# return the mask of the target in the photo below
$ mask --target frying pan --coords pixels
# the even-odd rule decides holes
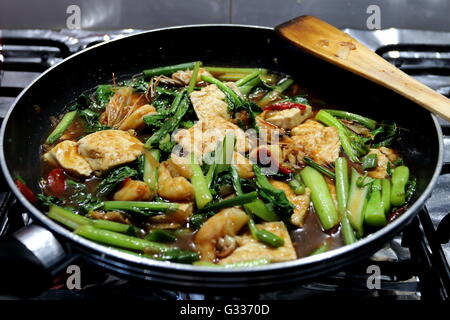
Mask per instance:
[[[333,273],[348,265],[368,257],[406,227],[422,207],[429,196],[441,169],[443,149],[442,132],[435,117],[419,106],[391,91],[309,55],[278,39],[272,28],[234,25],[196,25],[152,30],[94,46],[72,56],[45,72],[20,94],[4,120],[1,131],[1,166],[7,182],[18,200],[31,215],[35,222],[31,227],[22,230],[12,238],[0,244],[0,280],[7,284],[9,279],[16,279],[13,285],[18,286],[17,274],[22,271],[21,278],[28,288],[48,285],[48,273],[65,264],[72,255],[81,255],[89,262],[126,277],[150,282],[154,285],[194,291],[248,289],[257,290],[297,284],[326,273]],[[40,176],[40,145],[49,131],[49,117],[60,113],[82,93],[90,90],[99,84],[111,82],[112,72],[120,79],[140,73],[143,69],[195,60],[200,60],[206,65],[246,67],[262,67],[288,73],[301,85],[320,95],[324,100],[376,119],[392,119],[401,127],[399,141],[403,158],[417,179],[417,190],[410,208],[386,227],[353,244],[318,255],[292,261],[261,266],[250,269],[228,269],[201,267],[152,260],[126,254],[85,239],[78,236],[46,217],[45,213],[26,200],[14,184],[15,176],[23,177],[34,192],[41,192],[38,183]]]

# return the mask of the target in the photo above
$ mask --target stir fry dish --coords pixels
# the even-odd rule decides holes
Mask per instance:
[[[103,84],[82,95],[61,114],[51,119],[52,125],[42,144],[42,194],[34,195],[21,178],[16,179],[17,186],[29,200],[36,203],[52,219],[72,230],[77,235],[120,251],[151,259],[215,267],[247,267],[298,259],[351,244],[386,225],[406,210],[415,189],[415,180],[402,160],[397,140],[398,127],[391,121],[375,120],[328,105],[300,86],[288,75],[257,68],[207,67],[199,61],[144,70],[141,74],[119,81],[113,76],[112,84]]]

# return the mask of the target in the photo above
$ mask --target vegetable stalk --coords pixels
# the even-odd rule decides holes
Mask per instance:
[[[340,110],[328,109],[322,109],[324,110],[330,114],[336,117],[356,122],[368,128],[369,129],[374,130],[376,127],[377,123],[375,120],[356,114],[345,111]]]
[[[348,218],[347,207],[348,195],[349,191],[348,170],[348,164],[346,158],[340,156],[335,162],[335,167],[336,177],[335,181],[336,187],[336,192],[338,204],[338,209],[341,219],[341,231],[346,245],[354,243],[356,239],[354,231],[350,223]]]
[[[349,213],[349,219],[352,225],[355,229],[357,231],[358,235],[362,235],[363,232],[364,210],[367,195],[369,191],[369,184],[365,184],[364,186],[360,187],[357,186],[358,179],[363,178],[353,167],[352,172],[351,179],[349,196],[347,206]]]
[[[198,62],[190,62],[179,64],[168,66],[160,67],[149,69],[143,70],[142,74],[143,73],[144,77],[149,78],[154,76],[163,75],[169,75],[177,71],[184,70],[192,69],[196,63],[202,63],[197,61]]]
[[[151,150],[145,150],[143,155],[144,157],[144,165],[143,180],[154,193],[158,190],[158,172],[160,153],[156,148]]]
[[[332,228],[339,222],[339,218],[332,198],[331,197],[329,190],[324,178],[318,171],[311,167],[305,167],[301,172],[301,176],[306,185],[311,191],[311,198],[316,212],[318,216],[322,226],[326,231]]]
[[[365,209],[364,218],[364,222],[368,225],[376,227],[384,226],[386,223],[386,219],[384,211],[384,207],[382,202],[381,195],[382,183],[380,179],[375,179],[371,187],[371,192]]]
[[[74,120],[78,113],[78,111],[76,110],[66,113],[56,127],[48,137],[46,141],[46,144],[52,144],[58,140],[62,135],[64,132],[70,125]]]
[[[213,211],[217,211],[222,209],[231,207],[241,205],[255,201],[257,198],[257,193],[256,191],[244,194],[217,202],[208,204],[201,209],[196,212],[199,213]]]
[[[392,174],[391,201],[392,206],[400,206],[406,203],[406,186],[409,179],[409,168],[405,166],[399,166],[394,169]]]
[[[74,233],[86,238],[100,243],[143,252],[149,252],[162,255],[162,258],[168,260],[178,262],[192,262],[198,260],[198,253],[189,251],[186,251],[176,248],[169,247],[165,245],[139,238],[133,237],[107,230],[98,229],[92,226],[84,225],[75,229]]]
[[[193,174],[190,180],[193,186],[194,192],[197,208],[201,209],[205,207],[208,203],[212,201],[213,197],[209,189],[208,183],[204,176],[200,165],[196,161],[195,156],[192,152],[191,157],[191,166]]]

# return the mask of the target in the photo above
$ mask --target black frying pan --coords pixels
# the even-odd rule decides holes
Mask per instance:
[[[80,254],[109,271],[114,271],[126,276],[180,289],[221,289],[271,287],[297,283],[325,273],[334,272],[345,266],[365,258],[378,249],[406,226],[423,206],[431,191],[441,168],[443,146],[441,130],[434,116],[417,105],[386,89],[306,54],[276,38],[273,29],[257,27],[229,25],[205,25],[161,29],[138,34],[92,47],[72,56],[44,73],[20,94],[4,121],[1,133],[1,165],[7,181],[17,198],[31,214],[37,227],[25,230],[17,237],[21,242],[11,241],[15,247],[15,252],[32,260],[34,270],[43,270],[63,264],[62,259],[67,252]],[[17,174],[26,179],[33,191],[40,192],[38,181],[40,177],[40,144],[49,131],[49,117],[61,113],[63,108],[84,92],[102,83],[111,82],[112,73],[121,78],[136,74],[147,68],[184,62],[200,60],[206,65],[261,67],[285,72],[294,76],[300,84],[323,96],[325,100],[376,119],[393,119],[402,128],[399,140],[405,161],[417,178],[417,191],[412,206],[391,224],[356,243],[322,254],[297,260],[249,269],[225,270],[149,260],[119,252],[79,237],[47,218],[45,214],[26,200],[15,186],[13,179]],[[0,253],[0,269],[7,267]],[[9,268],[9,277],[13,276],[17,268]],[[3,242],[3,252],[12,246]],[[52,239],[52,235],[57,238],[61,246]],[[33,256],[25,247],[33,249]]]

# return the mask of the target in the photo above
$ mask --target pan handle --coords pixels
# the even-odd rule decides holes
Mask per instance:
[[[30,296],[35,295],[50,287],[54,276],[54,271],[56,266],[60,265],[67,253],[51,232],[42,227],[35,225],[31,225],[20,230],[13,235],[0,241],[0,293],[7,294],[12,294],[22,296]]]
[[[449,164],[450,162],[450,136],[444,136],[443,138],[444,148],[443,163],[445,164]]]

